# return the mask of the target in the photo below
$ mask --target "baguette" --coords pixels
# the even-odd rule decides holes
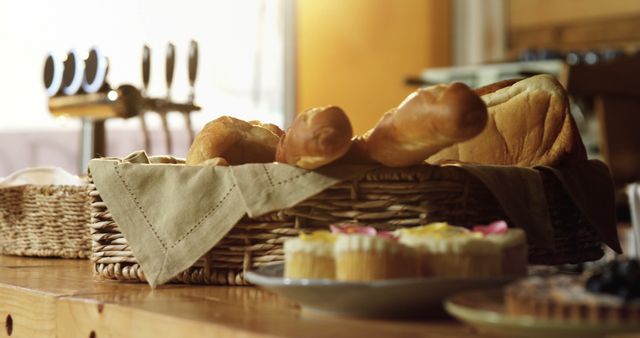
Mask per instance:
[[[455,83],[447,85],[438,85],[420,89],[412,93],[397,107],[384,114],[375,127],[359,138],[355,140],[354,149],[350,154],[354,158],[361,158],[360,154],[364,153],[371,159],[390,167],[401,167],[419,164],[435,153],[458,142],[467,140],[479,134],[485,127],[487,120],[487,111],[484,103],[477,94],[467,86],[461,83]]]

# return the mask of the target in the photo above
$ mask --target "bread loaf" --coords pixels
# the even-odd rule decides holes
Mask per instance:
[[[481,132],[485,126],[487,119],[487,111],[484,103],[475,92],[462,83],[455,83],[448,85],[438,85],[417,90],[406,98],[399,106],[384,114],[375,127],[357,140],[349,156],[355,158],[361,157],[363,152],[371,159],[390,167],[400,167],[414,165],[421,163],[430,156],[443,149],[457,142],[468,140]]]
[[[299,114],[285,134],[280,140],[277,150],[277,161],[294,165],[308,169],[314,169],[332,162],[346,153],[350,146],[353,132],[349,119],[341,108],[334,106],[326,106],[307,110]]]
[[[186,164],[192,165],[201,164],[208,160],[218,158],[214,162],[219,165],[238,165],[248,163],[266,163],[274,161],[279,137],[271,131],[259,125],[255,125],[229,116],[224,116],[207,123],[196,136],[188,152]]]
[[[276,125],[269,123],[264,123],[260,121],[256,120],[248,121],[251,125],[263,127],[263,128],[267,129],[279,137],[283,136],[285,134],[283,130],[279,127]]]
[[[511,86],[512,85],[521,80],[522,79],[509,79],[500,81],[481,87],[477,88],[474,90],[479,96],[483,96],[487,94],[492,93],[500,89]]]
[[[488,107],[489,119],[486,129],[479,135],[468,141],[449,147],[429,158],[427,162],[436,163],[448,160],[454,160],[487,164],[526,166],[534,166],[538,165],[555,166],[586,160],[586,152],[575,123],[570,113],[568,100],[566,92],[556,79],[548,75],[539,75],[519,81],[503,81],[477,90]]]
[[[211,167],[218,166],[229,166],[229,164],[224,158],[220,157],[213,157],[215,158],[208,159],[200,163],[203,166],[213,166]]]

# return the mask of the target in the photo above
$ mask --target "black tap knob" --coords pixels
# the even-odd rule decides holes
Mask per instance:
[[[58,95],[62,93],[62,80],[63,76],[64,68],[63,60],[54,53],[50,53],[46,56],[43,72],[43,80],[45,88],[49,97]]]
[[[85,60],[84,75],[82,86],[83,91],[87,93],[95,93],[101,91],[109,90],[106,78],[108,73],[109,65],[108,59],[103,54],[101,50],[97,47],[93,47]]]
[[[84,76],[84,63],[78,52],[72,48],[68,53],[66,58],[64,62],[64,69],[62,81],[62,92],[66,95],[74,95],[80,92]]]

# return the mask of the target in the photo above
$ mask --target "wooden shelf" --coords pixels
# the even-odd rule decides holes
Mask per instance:
[[[137,337],[327,337],[335,338],[348,337],[486,337],[450,319],[380,320],[326,316],[301,312],[293,303],[255,287],[231,287],[166,285],[152,291],[146,284],[129,284],[109,282],[94,282],[89,261],[24,258],[0,256],[0,337],[118,338]]]

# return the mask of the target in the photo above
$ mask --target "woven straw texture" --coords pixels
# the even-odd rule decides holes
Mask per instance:
[[[399,227],[415,226],[436,221],[447,221],[454,224],[469,227],[499,219],[507,219],[502,209],[491,193],[476,179],[462,170],[443,169],[437,166],[422,166],[402,169],[381,168],[369,173],[358,181],[340,183],[300,203],[292,208],[275,212],[258,218],[244,218],[211,250],[195,264],[175,277],[171,282],[186,283],[232,285],[244,285],[243,272],[271,262],[284,261],[282,245],[287,237],[296,236],[300,231],[322,229],[333,223],[348,222],[366,223],[382,230],[393,230]],[[600,238],[581,215],[555,177],[545,176],[545,192],[549,205],[554,235],[553,251],[530,245],[529,258],[531,264],[552,264],[573,263],[597,259],[603,255]],[[95,186],[91,185],[90,195],[92,211],[91,226],[94,272],[99,279],[127,281],[145,281],[145,275],[134,257],[126,240],[120,232]]]
[[[10,255],[48,257],[77,258],[88,258],[91,253],[91,244],[90,235],[87,225],[90,219],[90,206],[87,186],[74,186],[52,185],[43,186],[29,185],[18,186],[0,189],[0,253]]]

